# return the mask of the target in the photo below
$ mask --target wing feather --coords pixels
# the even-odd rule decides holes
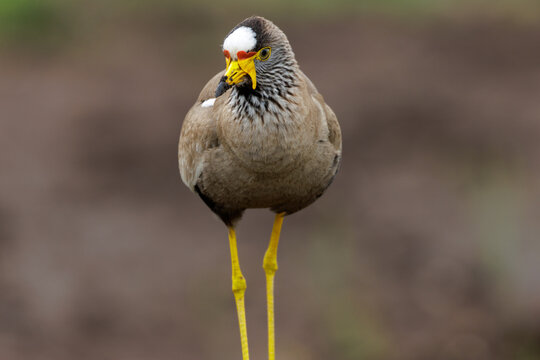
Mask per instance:
[[[197,181],[204,167],[204,157],[207,150],[219,146],[219,140],[216,128],[216,112],[220,111],[223,105],[223,101],[216,101],[213,106],[204,107],[200,105],[205,101],[214,97],[215,91],[224,72],[219,72],[207,83],[201,92],[196,102],[189,111],[186,116],[182,125],[178,148],[178,157],[180,173],[183,182],[193,191]]]
[[[308,106],[314,106],[318,108],[317,111],[311,109],[310,113],[317,113],[321,114],[321,125],[323,128],[323,132],[340,156],[341,152],[342,142],[340,127],[336,115],[332,110],[325,102],[323,97],[316,88],[309,78],[300,70],[300,77],[305,82],[308,94],[313,98],[313,103],[307,102]]]

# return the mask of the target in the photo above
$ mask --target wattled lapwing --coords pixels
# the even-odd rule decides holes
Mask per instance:
[[[277,269],[277,249],[283,217],[306,207],[320,197],[333,180],[341,162],[341,133],[337,118],[313,84],[300,69],[286,35],[273,23],[261,17],[254,16],[246,19],[232,29],[225,38],[222,46],[227,68],[215,75],[206,85],[185,118],[180,135],[178,156],[181,178],[227,226],[232,262],[232,287],[238,312],[243,360],[249,359],[244,302],[246,282],[241,272],[237,251],[235,225],[247,208],[268,208],[276,214],[269,245],[263,261],[267,284],[268,337],[269,359],[275,360],[274,321],[274,275]]]

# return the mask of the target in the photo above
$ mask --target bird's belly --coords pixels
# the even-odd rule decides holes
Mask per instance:
[[[318,197],[328,185],[333,177],[337,168],[335,151],[329,147],[317,144],[314,148],[293,158],[280,159],[279,155],[267,157],[271,162],[265,161],[265,158],[250,159],[246,161],[226,151],[215,150],[209,158],[202,175],[202,180],[208,196],[215,202],[225,206],[238,209],[255,208],[273,208],[281,211],[294,212],[308,205]]]

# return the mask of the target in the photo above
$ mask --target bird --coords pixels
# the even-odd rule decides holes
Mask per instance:
[[[284,32],[271,21],[259,16],[250,16],[237,25],[226,35],[221,47],[227,66],[210,79],[185,117],[181,129],[178,150],[179,169],[183,183],[201,199],[227,226],[232,268],[232,285],[239,325],[243,360],[249,360],[249,354],[244,299],[247,285],[239,264],[235,227],[246,209],[269,208],[275,215],[269,244],[263,259],[263,266],[266,276],[268,339],[268,359],[275,360],[274,281],[277,265],[277,251],[284,217],[305,208],[321,196],[332,182],[340,166],[342,155],[341,130],[336,116],[310,80],[300,69],[291,46]]]

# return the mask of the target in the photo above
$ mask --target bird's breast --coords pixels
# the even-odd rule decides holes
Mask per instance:
[[[309,153],[314,145],[313,139],[315,136],[309,128],[305,128],[304,124],[296,116],[260,116],[252,118],[229,119],[220,129],[223,145],[243,166],[257,172],[266,173],[276,173],[288,171],[298,165],[302,160],[303,155]]]

